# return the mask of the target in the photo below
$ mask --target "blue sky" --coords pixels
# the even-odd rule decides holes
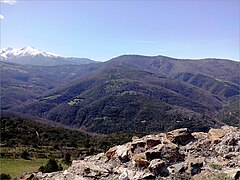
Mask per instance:
[[[21,47],[30,46],[43,51],[49,51],[63,56],[86,57],[96,60],[108,60],[114,57],[124,54],[163,55],[179,58],[196,58],[215,57],[226,58],[236,60],[240,59],[239,45],[240,35],[240,0],[234,0],[152,0],[133,1],[127,0],[109,1],[55,0],[29,1],[1,0],[1,48],[10,47],[20,48]]]

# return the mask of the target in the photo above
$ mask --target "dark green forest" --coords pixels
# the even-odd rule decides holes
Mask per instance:
[[[131,141],[132,136],[143,136],[145,133],[136,133],[132,132],[124,133],[125,132],[114,133],[107,136],[94,134],[95,135],[90,135],[86,133],[76,130],[44,124],[31,120],[17,118],[1,117],[1,157],[4,158],[14,157],[15,158],[21,158],[24,152],[27,151],[29,158],[47,158],[51,157],[62,158],[68,153],[74,158],[77,158],[82,155],[84,156],[94,154],[101,152],[105,152],[109,148],[115,145],[122,144]]]

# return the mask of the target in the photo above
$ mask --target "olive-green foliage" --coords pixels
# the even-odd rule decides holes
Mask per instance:
[[[212,163],[208,165],[210,166],[209,167],[213,169],[221,170],[222,169],[222,165]]]
[[[66,153],[64,157],[64,162],[67,164],[71,164],[71,154],[70,153]]]
[[[191,174],[187,173],[181,173],[183,174],[177,173],[176,173],[172,175],[171,179],[174,180],[192,180],[192,178]],[[161,177],[160,178],[161,180]]]
[[[226,175],[228,174],[222,173],[214,173],[210,180],[232,180],[234,179],[228,176]]]
[[[40,146],[52,146],[57,145],[54,147],[60,146],[64,146],[75,147],[79,146],[84,147],[85,143],[91,137],[88,135],[80,132],[75,130],[75,131],[64,128],[56,127],[49,125],[42,124],[31,120],[22,119],[18,118],[15,119],[6,117],[1,117],[1,143],[7,146],[30,145],[35,145],[35,147]]]
[[[21,155],[21,158],[28,160],[30,160],[30,156],[29,158],[30,154],[26,151],[23,151]]]
[[[11,176],[9,174],[1,173],[0,178],[2,180],[10,180],[11,178]]]
[[[53,156],[57,158],[69,158],[69,153],[72,158],[77,158],[79,153],[80,155],[88,154],[94,154],[105,151],[109,148],[115,145],[122,144],[131,141],[132,136],[143,136],[145,133],[124,132],[114,133],[107,136],[91,136],[77,130],[62,128],[64,127],[56,127],[49,125],[39,123],[35,121],[24,119],[17,118],[1,117],[1,157],[8,158],[22,158],[26,159],[33,158],[47,158]]]
[[[210,87],[217,80],[203,75],[190,74],[191,83],[185,82],[187,74],[176,78],[167,76],[163,74],[156,74],[156,72],[146,71],[146,69],[135,69],[118,66],[114,66],[103,70],[97,74],[85,79],[85,78],[80,79],[71,84],[64,86],[48,94],[47,98],[58,94],[62,95],[54,99],[47,99],[42,102],[41,97],[35,101],[26,104],[17,110],[22,113],[45,118],[69,126],[80,128],[82,127],[88,131],[105,134],[110,134],[116,132],[138,132],[167,131],[178,128],[186,127],[194,131],[205,131],[214,126],[216,122],[211,114],[220,110],[226,98],[236,95],[238,91],[237,87],[229,85],[229,96],[218,94],[214,88]]]
[[[57,162],[55,159],[49,159],[49,160],[45,166],[41,166],[39,169],[40,172],[48,173],[58,171],[64,170],[63,169],[62,167],[60,163],[59,166]]]
[[[240,119],[239,121],[240,113],[240,96],[237,96],[233,98],[230,101],[229,106],[225,107],[223,111],[222,112],[218,114],[218,118],[225,123],[232,126],[240,126]]]

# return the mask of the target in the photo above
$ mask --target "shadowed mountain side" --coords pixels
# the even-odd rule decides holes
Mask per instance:
[[[119,131],[155,131],[173,129],[177,127],[186,126],[192,129],[203,130],[210,126],[214,126],[214,119],[206,116],[209,116],[221,108],[222,102],[207,91],[201,89],[194,86],[164,77],[159,77],[152,73],[142,71],[117,68],[119,69],[108,69],[88,78],[82,78],[79,82],[56,90],[48,95],[29,102],[22,107],[20,107],[14,110],[24,113],[47,118],[54,121],[79,128],[86,128],[86,130],[102,133],[109,133]]]
[[[8,109],[28,100],[33,99],[45,93],[49,90],[60,86],[70,82],[73,80],[77,79],[82,76],[86,75],[97,70],[101,65],[100,63],[95,64],[83,65],[70,65],[48,66],[50,67],[44,66],[34,66],[22,65],[10,63],[0,62],[1,68],[1,98],[2,96],[1,109],[3,110]]]
[[[17,107],[14,107],[8,110],[45,118],[66,125],[78,128],[82,128],[88,131],[103,133],[108,133],[120,131],[160,131],[183,127],[187,127],[193,130],[206,130],[210,127],[222,124],[217,118],[217,114],[229,106],[229,100],[233,98],[235,103],[239,101],[238,95],[240,94],[239,81],[239,62],[227,60],[206,59],[202,60],[179,60],[167,57],[160,56],[152,57],[133,55],[124,55],[103,63],[81,66],[63,66],[64,69],[68,68],[67,73],[55,79],[60,82],[55,87],[38,97],[24,103]],[[70,75],[72,68],[76,68],[77,73],[72,79]],[[43,83],[47,78],[48,76],[43,78]],[[62,71],[55,71],[58,73]]]

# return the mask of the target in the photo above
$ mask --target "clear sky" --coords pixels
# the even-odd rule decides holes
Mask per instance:
[[[43,51],[49,51],[63,56],[86,57],[96,60],[108,60],[113,57],[125,54],[158,55],[164,55],[179,58],[194,58],[215,57],[226,58],[236,60],[240,59],[240,49],[239,45],[240,37],[240,0],[234,0],[144,0],[140,1],[134,0],[102,1],[96,0],[92,1],[74,0],[43,0],[39,1],[31,0],[1,0],[1,48],[10,47],[20,48],[21,47],[30,46]]]

